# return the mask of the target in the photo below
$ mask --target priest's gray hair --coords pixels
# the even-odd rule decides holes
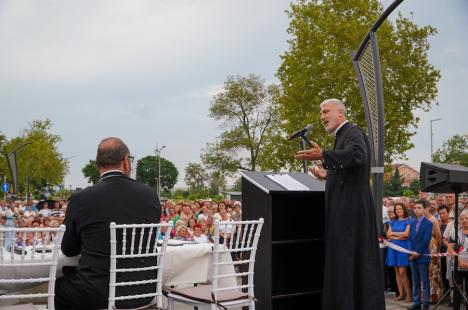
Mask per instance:
[[[323,101],[320,105],[320,108],[324,108],[322,107],[329,104],[333,104],[336,106],[344,113],[345,117],[347,117],[347,110],[345,105],[341,100],[334,98],[330,98],[332,99],[327,99]]]

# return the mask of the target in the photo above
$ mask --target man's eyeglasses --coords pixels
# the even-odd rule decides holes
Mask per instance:
[[[130,155],[128,155],[128,158],[131,165],[134,161],[134,156]]]

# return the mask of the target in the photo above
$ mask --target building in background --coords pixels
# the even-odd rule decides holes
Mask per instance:
[[[409,187],[410,183],[415,180],[419,180],[419,172],[415,169],[406,164],[392,164],[392,171],[388,173],[385,173],[384,177],[385,181],[387,181],[391,180],[392,176],[393,175],[395,170],[398,169],[402,182],[402,186],[407,187]]]

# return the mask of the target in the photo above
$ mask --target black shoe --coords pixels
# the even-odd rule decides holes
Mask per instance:
[[[414,304],[406,309],[410,310],[414,310],[416,309],[420,310],[421,308],[421,304]]]

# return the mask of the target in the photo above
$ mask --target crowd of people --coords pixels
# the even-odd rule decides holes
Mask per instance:
[[[423,254],[448,253],[452,254],[461,249],[468,249],[468,210],[464,210],[468,201],[467,197],[461,197],[458,206],[459,221],[458,244],[455,243],[454,219],[456,210],[454,193],[432,195],[421,192],[418,199],[403,197],[394,198],[386,197],[383,201],[383,235],[390,242],[403,248]],[[396,292],[395,300],[405,300],[412,303],[426,305],[437,303],[445,292],[454,285],[451,270],[454,261],[450,255],[446,257],[408,254],[388,247],[384,260],[386,271],[386,284],[387,290]],[[187,202],[167,200],[161,203],[160,221],[173,224],[170,239],[200,243],[213,242],[214,221],[237,221],[242,219],[241,202],[225,199],[221,201],[201,200]],[[32,200],[27,203],[16,201],[12,203],[0,201],[1,227],[57,227],[64,222],[67,205],[67,199],[61,199],[52,203],[45,201],[38,203]],[[465,289],[468,296],[468,271],[468,262],[460,258],[461,281],[465,280]],[[4,244],[7,248],[19,242],[28,244],[33,241],[17,235],[5,239]]]
[[[456,250],[468,248],[468,238],[465,238],[465,230],[468,235],[468,210],[464,210],[468,201],[467,197],[461,197],[456,208],[455,203],[455,194],[451,193],[432,195],[421,191],[418,199],[404,197],[396,198],[385,197],[383,203],[384,236],[392,243],[403,248],[416,252],[422,255],[408,254],[391,248],[387,250],[385,261],[386,269],[387,289],[396,292],[396,300],[405,300],[414,304],[416,309],[422,305],[428,308],[429,304],[434,304],[438,302],[445,292],[454,286],[452,274],[453,260],[451,256],[443,257],[427,254],[445,253],[454,254]],[[460,259],[461,277],[468,279],[468,272],[462,272],[468,269],[468,262]],[[455,241],[455,228],[454,224],[455,212],[459,215],[459,237],[456,245]],[[465,284],[465,290],[468,296],[468,280]],[[450,301],[453,302],[453,293]],[[422,289],[422,301],[420,298]]]
[[[221,201],[203,200],[192,201],[188,202],[167,200],[161,204],[161,222],[165,223],[172,222],[173,226],[171,233],[171,239],[201,243],[213,242],[214,224],[215,220],[224,221],[237,221],[241,219],[241,202],[225,199]],[[63,224],[67,207],[67,199],[61,199],[52,203],[47,201],[40,202],[32,200],[27,203],[20,201],[11,202],[0,201],[0,212],[1,220],[0,227],[34,228],[35,227],[58,227]],[[13,243],[22,243],[21,236],[6,238],[4,246],[10,248]],[[27,239],[27,245],[32,245],[32,237],[31,240]]]
[[[51,201],[42,201],[40,202],[31,200],[27,203],[20,201],[10,202],[0,201],[0,212],[1,220],[0,227],[34,228],[44,228],[48,227],[55,228],[63,224],[67,206],[66,198],[49,203]],[[16,236],[10,234],[5,237],[4,246],[8,249],[10,249],[12,245],[33,245],[33,235],[29,235],[25,240],[21,234],[17,234]]]
[[[214,221],[237,221],[241,220],[241,203],[238,201],[232,201],[227,198],[220,202],[208,201],[197,201],[190,203],[167,201],[162,206],[161,222],[167,222],[172,221],[174,228],[171,232],[171,238],[184,241],[192,241],[202,243],[213,242],[214,226]],[[221,226],[220,229],[230,229],[226,226]]]

